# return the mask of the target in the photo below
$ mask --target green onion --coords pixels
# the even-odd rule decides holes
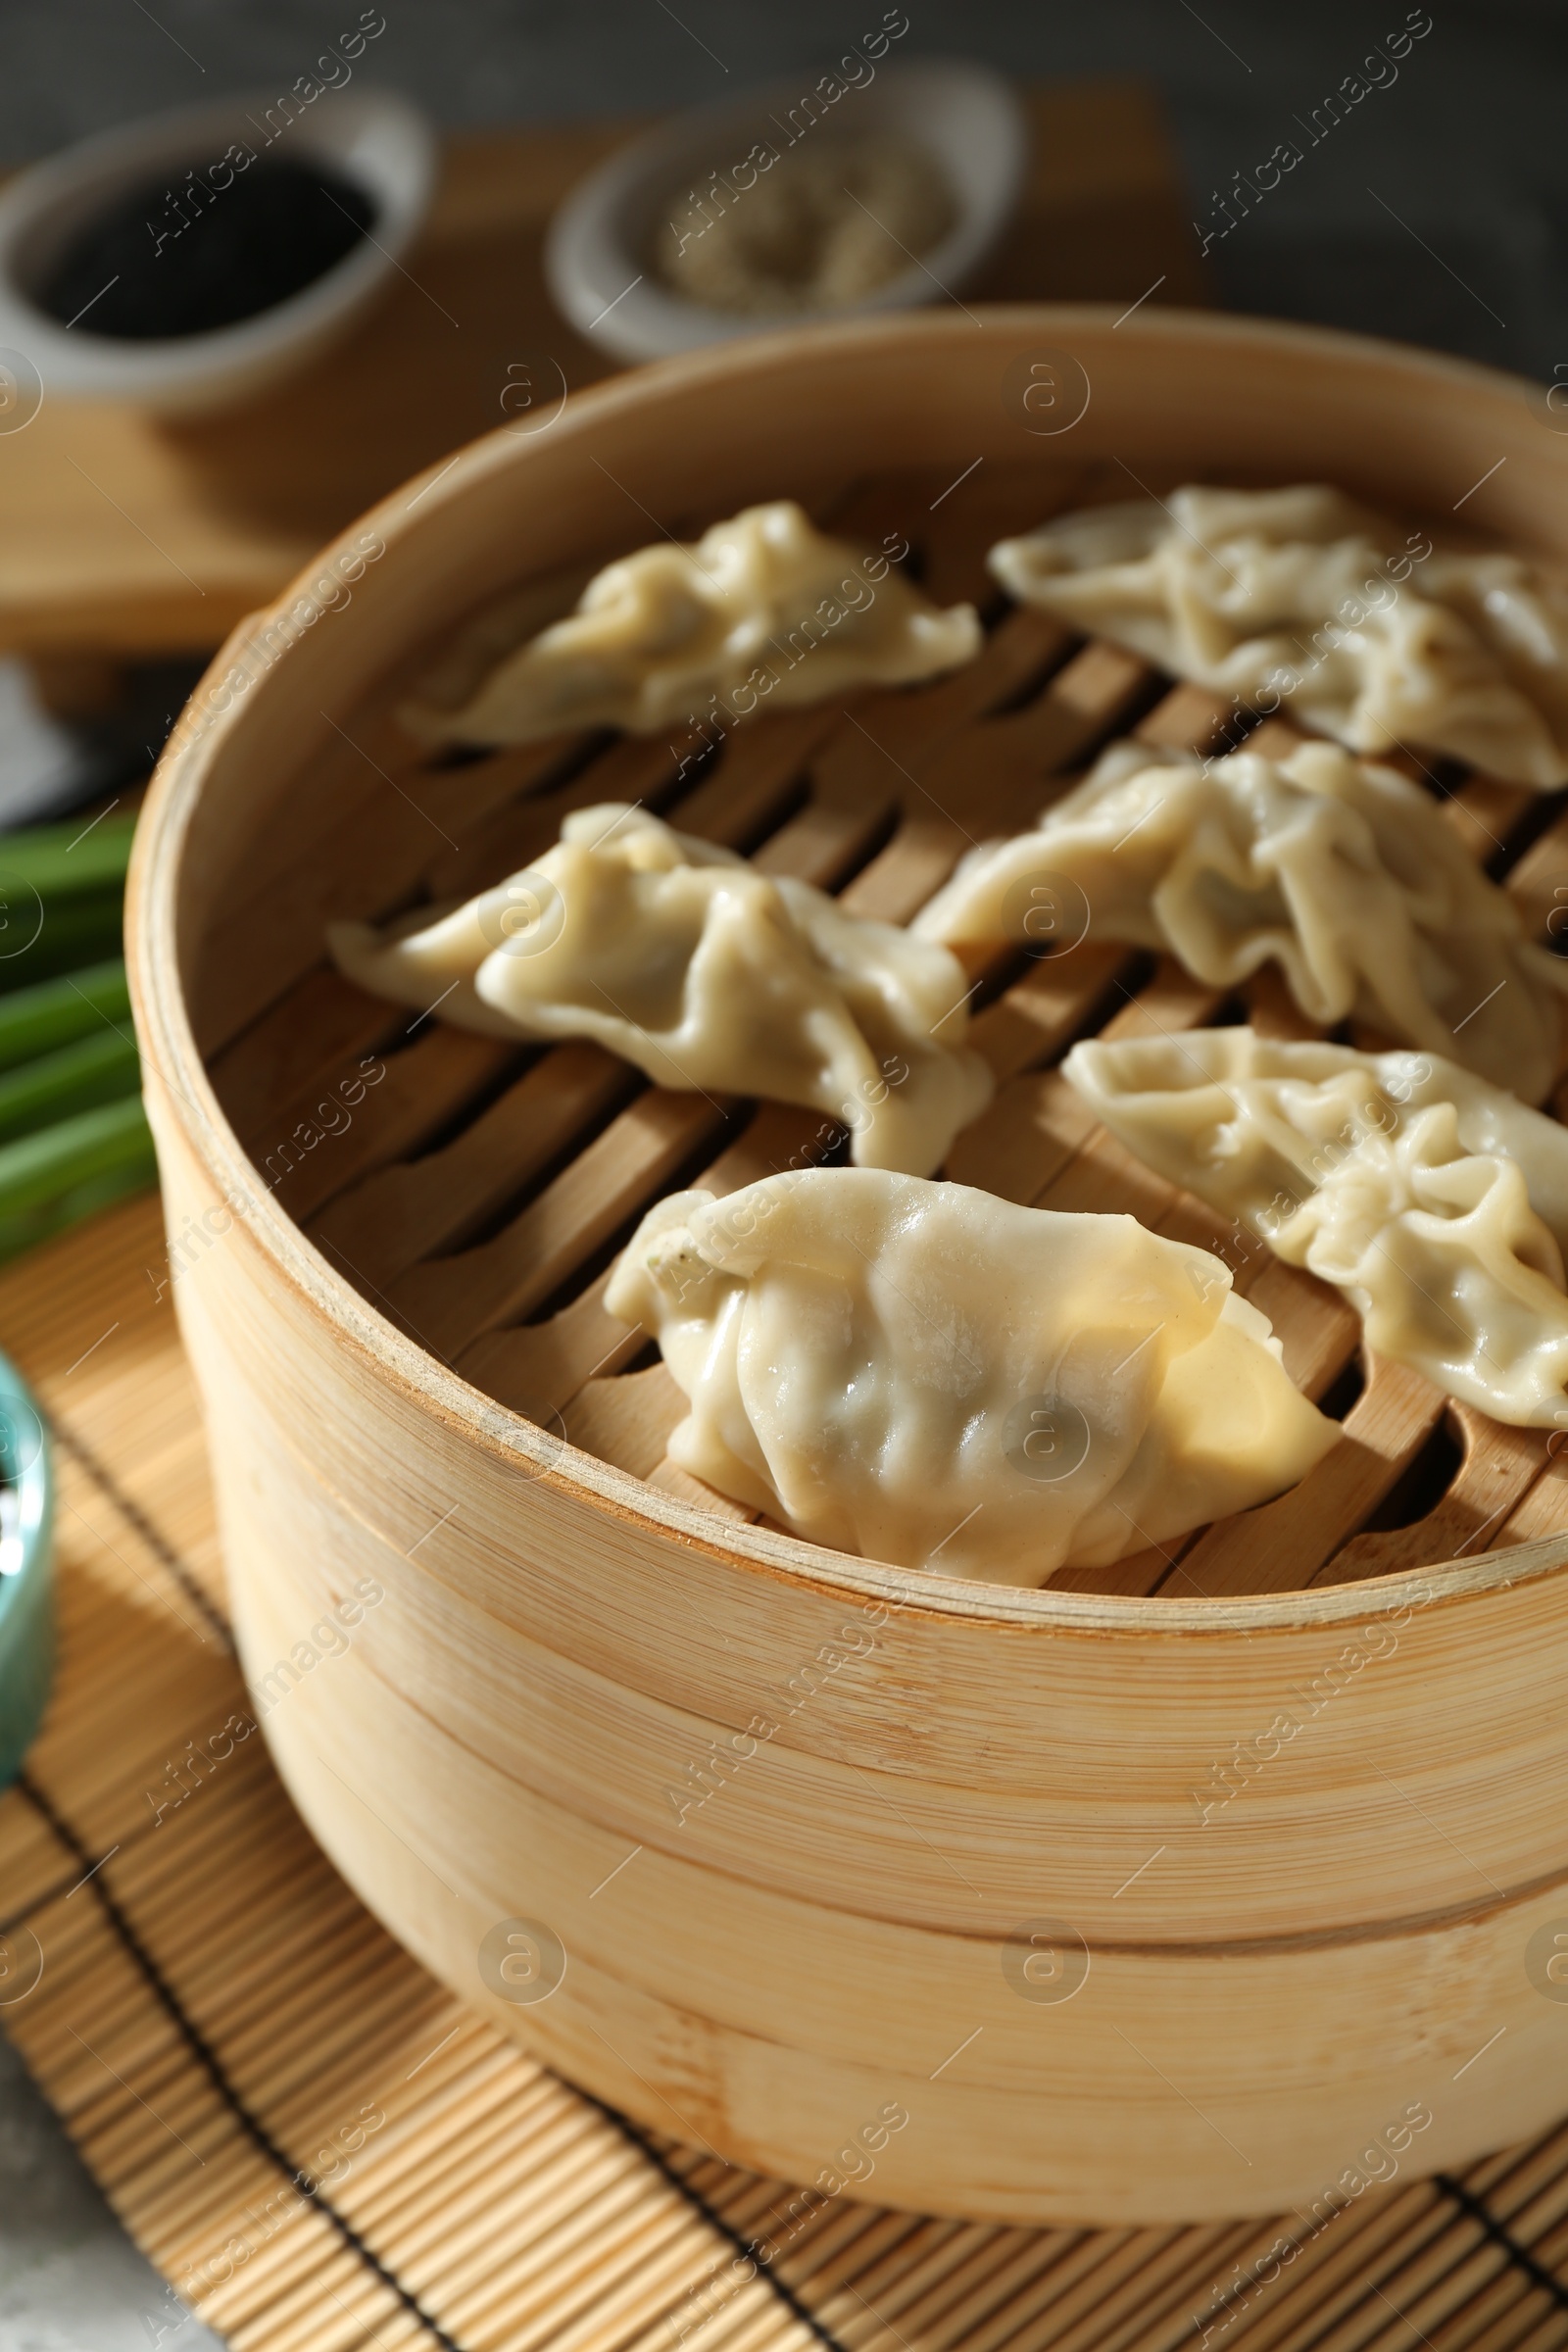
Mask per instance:
[[[36,1132],[79,1112],[139,1092],[141,1067],[133,1035],[103,1026],[96,1035],[84,1037],[0,1076],[0,1144]]]
[[[156,1180],[156,1162],[151,1135],[139,1096],[131,1096],[63,1120],[35,1134],[0,1145],[0,1258],[8,1257]]]
[[[70,824],[24,828],[0,836],[0,896],[10,887],[29,889],[45,900],[88,892],[122,891],[136,819],[132,816],[106,817],[84,828]]]
[[[0,992],[9,992],[119,955],[122,944],[122,900],[118,888],[78,894],[23,897],[6,879],[3,863],[5,842],[0,839]]]
[[[140,1073],[121,947],[124,878],[136,820],[129,814],[87,824],[33,827],[0,837],[0,1258],[8,1257],[156,1180],[156,1160],[140,1096]]]
[[[0,837],[0,992],[9,992],[118,954],[122,943],[124,876],[136,819],[107,817],[85,828],[44,825]]]
[[[0,999],[0,1071],[7,1070],[98,1031],[108,1022],[129,1031],[129,997],[123,958],[116,957],[61,977],[17,990]]]

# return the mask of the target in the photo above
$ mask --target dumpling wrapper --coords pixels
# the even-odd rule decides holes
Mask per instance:
[[[950,951],[898,927],[846,914],[823,893],[796,879],[767,877],[718,846],[680,834],[645,810],[608,803],[567,814],[559,843],[527,870],[420,928],[332,924],[327,943],[341,970],[366,989],[489,1034],[537,1039],[593,1038],[668,1089],[757,1096],[810,1107],[850,1126],[857,1164],[928,1174],[942,1163],[955,1135],[987,1105],[996,1084],[988,1064],[966,1045],[968,980]]]
[[[818,530],[795,501],[776,501],[713,525],[693,546],[663,541],[605,565],[583,590],[575,610],[504,658],[463,707],[446,710],[416,702],[399,713],[411,730],[426,739],[492,745],[524,743],[570,729],[615,727],[642,735],[707,716],[715,697],[728,717],[820,702],[860,685],[902,685],[931,677],[972,660],[983,636],[972,605],[939,609],[878,553],[869,554]]]
[[[669,1197],[648,1214],[618,1262],[605,1296],[609,1312],[658,1334],[665,1362],[692,1406],[668,1443],[672,1459],[712,1487],[826,1545],[894,1563],[999,1583],[1039,1586],[1065,1564],[1104,1564],[1283,1492],[1324,1455],[1340,1433],[1291,1383],[1266,1318],[1232,1292],[1229,1271],[1211,1254],[1151,1234],[1129,1216],[1055,1212],[1015,1205],[974,1189],[869,1170],[823,1169],[778,1174],[719,1200],[700,1190]]]
[[[1362,1315],[1368,1345],[1500,1421],[1538,1427],[1568,1425],[1568,1300],[1563,1268],[1568,1243],[1568,1129],[1440,1056],[1398,1052],[1368,1055],[1339,1045],[1262,1039],[1245,1027],[1077,1045],[1066,1059],[1064,1072],[1112,1134],[1150,1165],[1267,1242],[1278,1255],[1339,1287]]]
[[[1075,885],[1087,902],[1090,936],[1172,953],[1194,976],[1218,989],[1242,982],[1272,959],[1303,1012],[1326,1027],[1355,1015],[1398,1040],[1448,1055],[1534,1102],[1544,1098],[1558,1070],[1568,965],[1526,938],[1516,906],[1470,857],[1430,794],[1394,770],[1353,760],[1336,746],[1305,743],[1282,762],[1244,749],[1213,761],[1115,746],[1084,782],[1044,813],[1036,831],[970,852],[912,925],[918,935],[956,945],[1024,939],[1015,913],[1033,884]]]
[[[1407,744],[1465,760],[1500,779],[1544,790],[1568,782],[1568,581],[1543,565],[1507,553],[1412,553],[1401,528],[1321,484],[1261,492],[1186,486],[1162,503],[1151,499],[1074,513],[993,548],[991,569],[1015,598],[1129,647],[1172,673],[1269,709],[1288,695],[1292,714],[1359,752],[1377,754]]]

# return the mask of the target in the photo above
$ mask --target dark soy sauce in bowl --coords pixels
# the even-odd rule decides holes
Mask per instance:
[[[177,191],[167,181],[147,181],[120,195],[75,232],[33,289],[32,299],[49,317],[80,333],[126,341],[171,339],[218,330],[270,310],[318,280],[363,242],[375,219],[375,203],[360,183],[328,167],[273,160],[253,164],[222,186],[211,189],[187,176]]]

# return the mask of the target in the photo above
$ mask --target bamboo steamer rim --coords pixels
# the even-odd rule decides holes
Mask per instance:
[[[158,763],[133,845],[126,896],[126,947],[135,1021],[144,1058],[172,1118],[221,1197],[242,1193],[254,1205],[242,1221],[278,1275],[410,1401],[504,1464],[521,1457],[539,1465],[538,1483],[590,1501],[618,1522],[658,1532],[735,1569],[857,1601],[1002,1628],[1145,1641],[1153,1633],[1246,1640],[1261,1630],[1309,1633],[1405,1608],[1448,1607],[1568,1571],[1568,1532],[1502,1551],[1338,1586],[1244,1597],[1116,1595],[990,1584],[862,1559],[755,1525],[727,1523],[719,1541],[712,1516],[564,1441],[545,1441],[536,1426],[474,1388],[377,1312],[311,1243],[271,1197],[222,1112],[192,1033],[179,967],[177,907],[184,856],[204,792],[228,743],[297,656],[293,645],[258,672],[250,641],[297,601],[326,563],[373,528],[390,556],[416,540],[433,514],[480,491],[496,476],[559,455],[610,417],[641,407],[650,395],[735,388],[817,355],[849,364],[895,354],[906,365],[963,344],[981,324],[1058,347],[1112,331],[1148,352],[1271,355],[1305,368],[1322,362],[1407,375],[1412,389],[1540,405],[1540,387],[1500,369],[1342,330],[1172,308],[1117,318],[1110,304],[1008,305],[956,315],[923,313],[779,332],[701,350],[633,369],[571,395],[547,437],[521,438],[502,426],[401,485],[333,539],[268,609],[241,621],[220,649],[190,700],[233,666],[249,670],[249,690],[182,738],[177,727]],[[355,588],[372,604],[388,575],[378,571]]]

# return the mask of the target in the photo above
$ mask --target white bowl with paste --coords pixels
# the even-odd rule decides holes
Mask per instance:
[[[546,273],[555,300],[574,327],[621,361],[643,361],[814,318],[851,317],[953,299],[988,257],[1015,209],[1029,158],[1025,112],[1006,80],[965,60],[933,59],[893,63],[872,53],[898,34],[889,32],[861,44],[834,73],[784,79],[675,118],[616,153],[571,191],[551,222],[545,249]],[[909,258],[878,283],[846,299],[841,285],[813,301],[808,283],[775,306],[722,308],[691,298],[660,271],[659,247],[715,238],[733,245],[753,194],[775,169],[827,150],[846,156],[860,145],[918,153],[931,165],[949,221],[923,252],[903,242],[898,219],[878,216],[876,226]],[[856,228],[866,207],[845,191],[845,220]]]

